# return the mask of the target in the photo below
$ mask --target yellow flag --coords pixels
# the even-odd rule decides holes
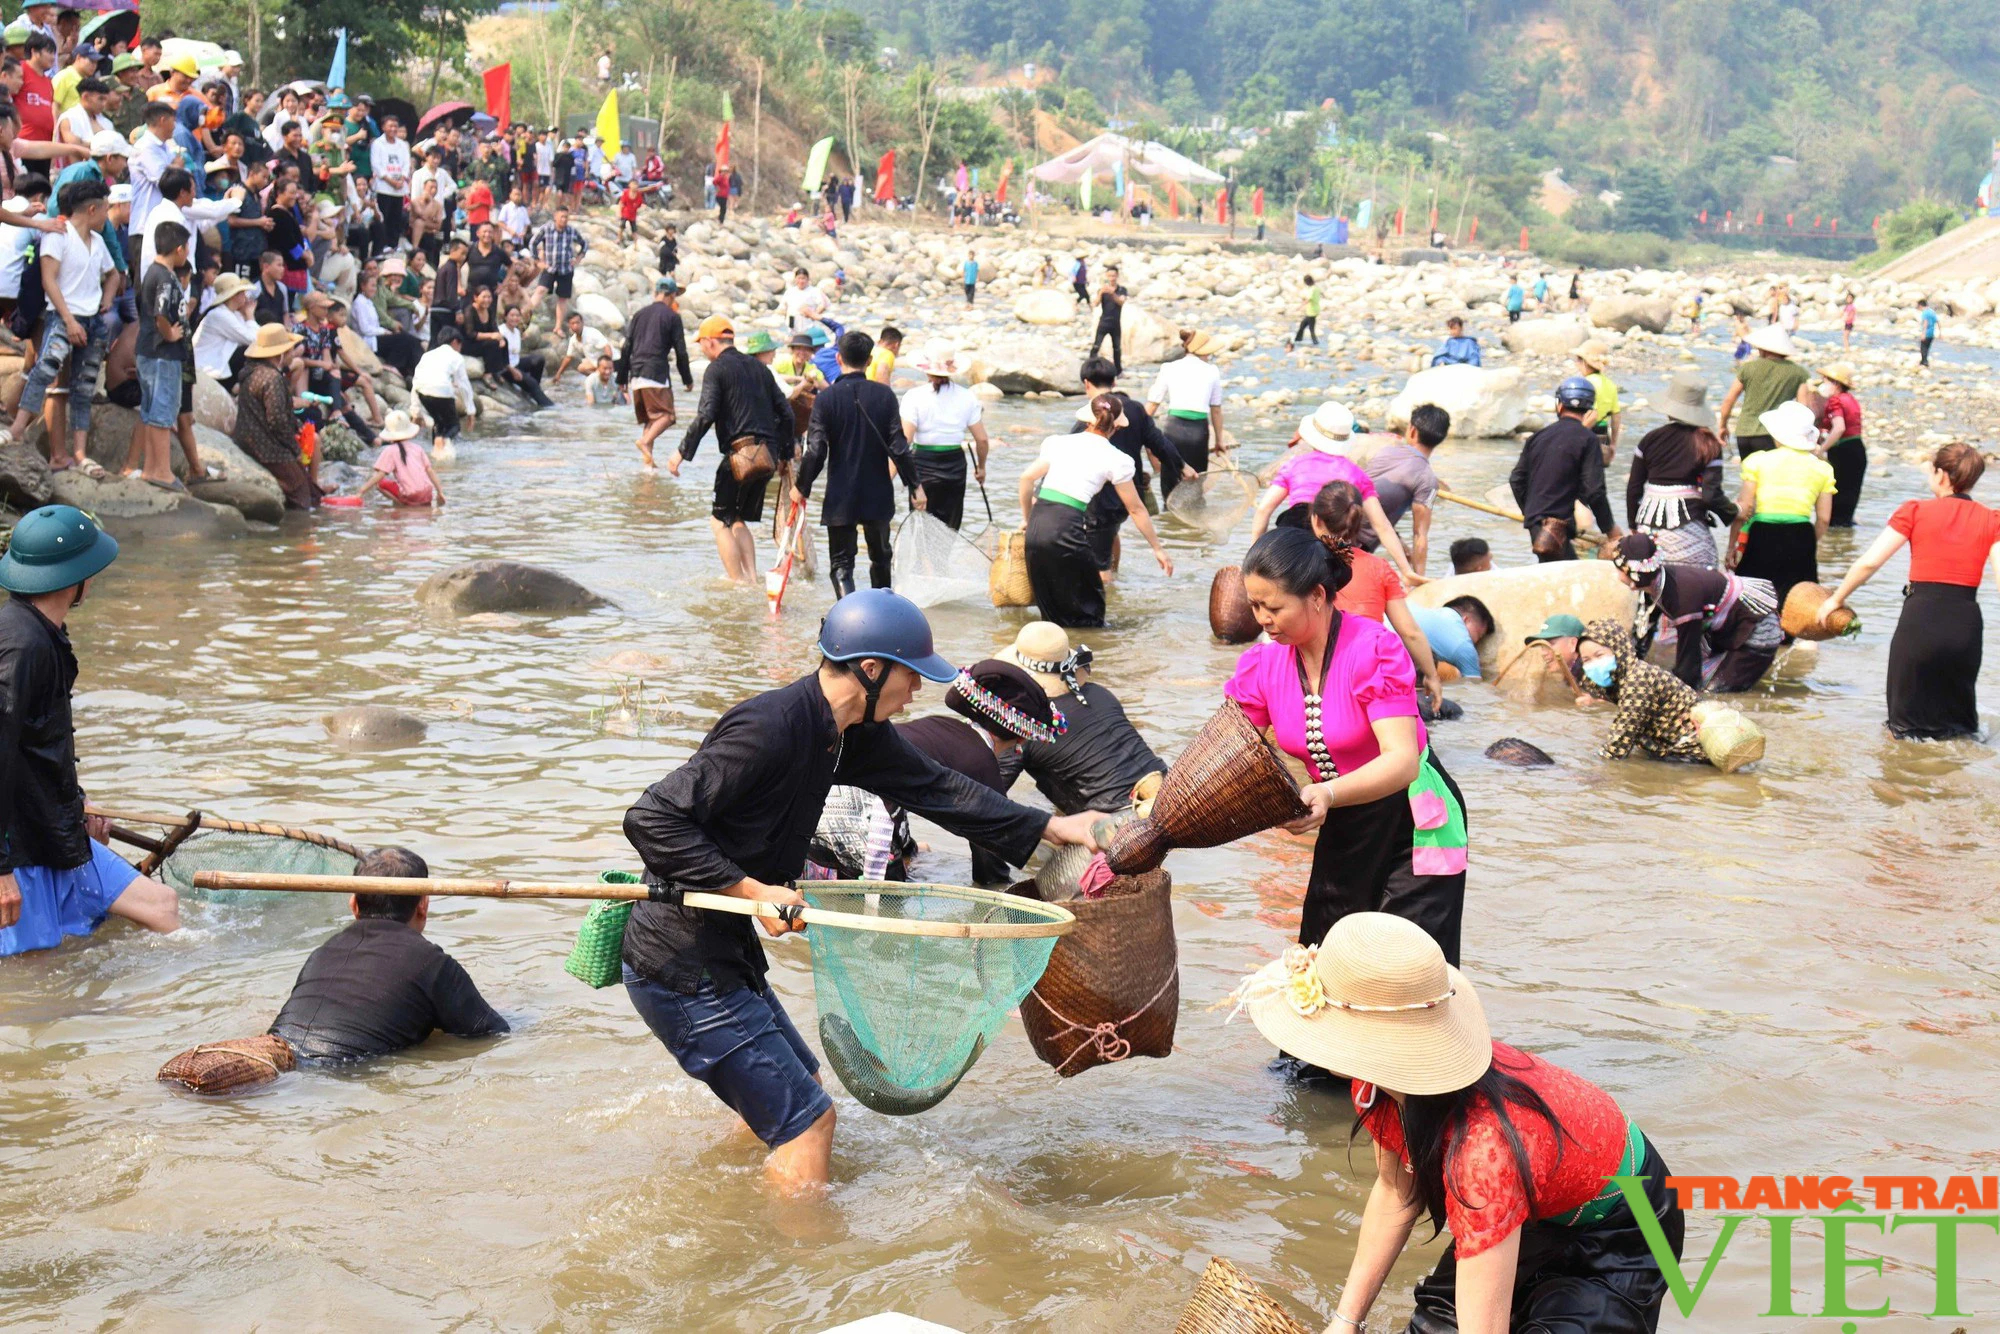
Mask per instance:
[[[595,122],[595,135],[603,141],[603,150],[606,157],[616,156],[621,149],[620,124],[617,92],[615,89],[609,92]]]

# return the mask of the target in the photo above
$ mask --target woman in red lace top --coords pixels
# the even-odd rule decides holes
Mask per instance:
[[[1594,1334],[1653,1334],[1667,1285],[1639,1221],[1611,1177],[1640,1178],[1649,1211],[1677,1259],[1681,1253],[1685,1221],[1667,1186],[1661,1157],[1610,1095],[1577,1075],[1492,1039],[1476,993],[1422,929],[1394,915],[1361,911],[1340,919],[1317,949],[1294,947],[1243,984],[1237,998],[1264,1035],[1292,1057],[1351,1076],[1354,1107],[1374,1142],[1378,1177],[1365,1206],[1353,1260],[1329,1332],[1358,1331],[1417,1223],[1425,1216],[1453,1240],[1435,1271],[1416,1286],[1411,1334],[1532,1328],[1590,1330]]]

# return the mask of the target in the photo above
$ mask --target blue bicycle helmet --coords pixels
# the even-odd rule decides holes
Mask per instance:
[[[1587,410],[1594,407],[1596,396],[1595,386],[1586,377],[1572,376],[1562,381],[1556,389],[1555,398],[1559,408]]]
[[[865,721],[873,722],[876,701],[887,678],[887,671],[872,679],[860,667],[861,660],[870,658],[906,666],[926,679],[941,684],[954,681],[959,670],[935,651],[931,629],[922,610],[909,600],[887,589],[869,589],[852,592],[837,601],[822,622],[818,648],[827,660],[844,665],[867,689],[868,705]]]

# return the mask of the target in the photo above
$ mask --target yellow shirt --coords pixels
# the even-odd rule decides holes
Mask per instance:
[[[55,115],[59,118],[69,109],[79,104],[80,98],[77,89],[81,76],[73,62],[56,75],[52,81],[53,104]]]
[[[1754,520],[1768,522],[1797,522],[1811,520],[1819,497],[1835,490],[1834,474],[1830,465],[1809,452],[1780,446],[1755,453],[1740,463],[1743,479],[1756,484]]]
[[[1600,371],[1586,376],[1596,391],[1593,424],[1607,421],[1609,417],[1620,412],[1619,394],[1616,384]]]
[[[866,371],[866,379],[889,385],[898,354],[879,344],[871,355]]]

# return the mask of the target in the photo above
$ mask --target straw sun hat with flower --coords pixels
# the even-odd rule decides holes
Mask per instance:
[[[1340,919],[1318,947],[1293,946],[1241,984],[1234,998],[1264,1036],[1288,1054],[1332,1072],[1402,1094],[1422,1096],[1454,1092],[1472,1086],[1492,1065],[1492,1038],[1478,997],[1462,973],[1447,964],[1439,946],[1422,928],[1402,917],[1361,911]]]

